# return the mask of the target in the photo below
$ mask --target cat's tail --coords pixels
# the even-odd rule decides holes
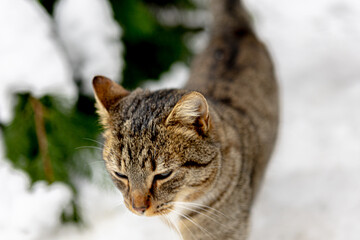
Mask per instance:
[[[216,98],[221,89],[226,88],[225,84],[230,84],[232,89],[240,87],[242,83],[234,83],[235,79],[239,82],[240,75],[245,71],[239,71],[239,69],[245,70],[260,64],[256,62],[252,63],[253,59],[260,59],[261,56],[254,57],[254,44],[259,45],[251,23],[251,19],[243,5],[242,0],[211,0],[211,7],[213,18],[209,41],[207,46],[202,53],[197,56],[193,61],[189,80],[187,83],[186,88],[199,91],[205,94],[210,95]],[[260,51],[255,52],[259,55]],[[223,80],[227,79],[226,83]]]
[[[214,20],[212,28],[213,28],[213,31],[218,32],[233,30],[235,31],[248,30],[252,29],[250,17],[247,12],[243,5],[242,0],[212,0],[211,5]]]

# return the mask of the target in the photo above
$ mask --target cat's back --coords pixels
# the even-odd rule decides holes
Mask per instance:
[[[257,188],[274,145],[276,137],[278,121],[278,90],[273,65],[266,47],[259,41],[250,24],[245,10],[239,1],[229,0],[218,1],[213,0],[214,21],[210,41],[207,48],[194,61],[190,79],[186,87],[203,93],[208,99],[213,100],[212,105],[218,112],[223,122],[231,125],[238,130],[238,135],[251,135],[253,148],[255,169],[253,179],[255,188]]]

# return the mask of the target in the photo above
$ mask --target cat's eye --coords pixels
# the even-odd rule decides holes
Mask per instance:
[[[118,178],[123,179],[127,179],[129,178],[125,175],[118,172],[115,172],[115,174]]]
[[[168,178],[172,173],[171,169],[170,171],[165,172],[160,174],[155,175],[154,177],[154,181],[161,180]]]

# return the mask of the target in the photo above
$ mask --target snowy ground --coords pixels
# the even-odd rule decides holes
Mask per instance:
[[[356,240],[360,239],[360,69],[360,2],[356,0],[311,0],[299,1],[277,0],[245,0],[253,15],[258,32],[269,46],[277,67],[282,96],[282,121],[278,145],[253,213],[251,240]],[[157,219],[137,217],[129,213],[121,204],[120,194],[114,190],[99,184],[82,183],[81,201],[85,215],[86,226],[62,225],[56,220],[62,208],[68,204],[72,192],[60,183],[49,187],[39,182],[32,191],[26,190],[29,183],[26,175],[16,170],[0,155],[0,239],[10,240],[43,239],[65,240],[136,239],[177,239],[176,235]],[[5,34],[0,39],[0,72],[2,77],[0,88],[0,120],[9,119],[9,91],[24,84],[38,94],[49,91],[50,82],[56,86],[66,85],[64,91],[71,97],[73,92],[69,79],[73,73],[58,49],[62,46],[51,40],[51,23],[33,1],[13,0],[0,2],[0,27]],[[121,46],[112,46],[113,55],[102,55],[103,62],[116,61],[120,67],[97,65],[93,57],[96,53],[86,56],[88,69],[83,69],[78,74],[107,73],[116,77],[120,69]],[[110,14],[101,0],[87,0],[90,14],[95,9],[103,9],[105,18],[101,18],[115,33],[103,30],[104,40],[97,38],[92,44],[100,45],[122,33],[105,17]],[[91,28],[78,19],[69,20],[69,14],[77,5],[66,5],[71,1],[61,0],[64,12],[58,13],[57,23],[64,32],[71,21],[81,28]],[[180,63],[172,67],[172,72],[163,76],[168,87],[181,85],[188,72]],[[91,37],[96,31],[83,31],[84,35],[68,39],[70,50],[77,38]],[[50,65],[47,72],[39,74],[36,65],[45,62]],[[29,41],[21,42],[19,36]],[[34,63],[30,67],[23,62]],[[108,49],[104,45],[98,49]],[[89,52],[79,50],[85,55]],[[78,60],[72,59],[74,65]],[[28,28],[33,31],[23,31]],[[77,48],[87,46],[83,44]]]

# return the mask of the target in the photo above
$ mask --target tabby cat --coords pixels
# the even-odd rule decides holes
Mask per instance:
[[[250,210],[258,189],[275,142],[278,122],[278,98],[277,87],[272,63],[265,47],[257,38],[248,20],[248,16],[239,0],[212,0],[214,20],[208,47],[193,62],[190,78],[185,88],[153,91],[138,89],[130,92],[105,77],[97,76],[93,81],[98,111],[104,130],[105,142],[103,152],[106,167],[115,184],[122,192],[126,207],[135,214],[147,216],[164,216],[180,232],[183,239],[188,240],[218,239],[225,240],[243,240],[247,238]]]

